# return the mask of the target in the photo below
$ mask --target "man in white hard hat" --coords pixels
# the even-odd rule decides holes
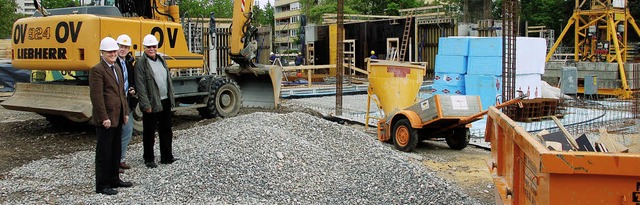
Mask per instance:
[[[133,112],[137,104],[137,99],[135,96],[135,84],[133,62],[134,60],[129,51],[132,45],[132,41],[130,37],[125,34],[119,35],[116,41],[119,47],[117,53],[118,57],[115,63],[121,66],[123,75],[125,95],[128,103],[129,119],[128,123],[124,124],[122,128],[121,156],[119,165],[120,169],[120,173],[124,173],[124,169],[128,169],[132,168],[126,163],[126,155],[127,147],[131,139],[133,132]]]
[[[295,64],[296,66],[300,66],[304,64],[304,57],[301,52],[298,52],[298,54],[295,60]]]
[[[269,61],[272,65],[275,60],[276,58],[276,55],[272,52],[270,52],[270,56]]]
[[[166,62],[161,56],[157,54],[158,44],[158,40],[154,35],[148,34],[143,38],[144,54],[136,60],[135,71],[136,86],[139,102],[139,106],[143,113],[143,157],[145,164],[148,168],[153,168],[157,167],[154,155],[155,132],[157,127],[159,136],[160,154],[160,164],[172,164],[177,160],[172,153],[172,131],[171,108],[174,107],[174,96],[170,73]]]
[[[114,195],[119,192],[112,188],[125,187],[131,187],[133,183],[121,181],[119,174],[119,164],[121,152],[121,135],[122,125],[127,123],[129,119],[128,115],[127,102],[125,98],[123,75],[120,66],[116,64],[117,52],[119,48],[116,41],[110,37],[105,37],[100,44],[101,61],[92,67],[89,75],[90,97],[92,104],[92,115],[93,123],[96,127],[97,140],[95,164],[96,186],[96,192],[108,195]]]

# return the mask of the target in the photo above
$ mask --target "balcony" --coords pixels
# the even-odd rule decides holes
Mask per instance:
[[[296,29],[300,28],[300,24],[298,23],[294,23],[292,24],[288,24],[276,25],[274,30],[276,31],[289,30]]]
[[[275,19],[279,19],[288,17],[300,15],[301,14],[301,10],[290,10],[290,11],[275,13],[274,16]]]
[[[278,36],[274,38],[274,42],[277,43],[282,43],[293,42],[294,39],[298,37],[286,36]]]
[[[295,2],[299,2],[299,0],[277,0],[273,3],[275,4],[274,7],[274,8],[276,7],[285,5],[290,4]]]

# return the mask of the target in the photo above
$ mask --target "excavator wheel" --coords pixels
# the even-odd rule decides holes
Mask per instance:
[[[457,150],[461,150],[467,147],[468,144],[470,139],[470,132],[468,128],[462,127],[464,128],[459,128],[453,129],[451,134],[445,138],[447,145],[452,149]]]
[[[239,111],[242,105],[242,96],[239,86],[235,82],[228,78],[217,78],[209,85],[211,86],[209,98],[207,102],[207,107],[199,108],[198,110],[201,116],[205,118],[213,118],[218,116],[223,117],[230,117],[236,115]]]
[[[396,122],[393,127],[393,131],[392,135],[393,139],[393,143],[396,149],[405,152],[409,152],[416,148],[419,140],[418,134],[416,130],[412,128],[410,123],[408,119],[401,119]]]

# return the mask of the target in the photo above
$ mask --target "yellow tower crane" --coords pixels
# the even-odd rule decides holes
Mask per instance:
[[[617,63],[619,68],[621,87],[613,90],[598,90],[599,94],[617,95],[621,98],[631,98],[632,92],[627,82],[624,64],[627,60],[627,52],[628,48],[627,40],[628,34],[627,29],[629,25],[633,27],[638,35],[640,35],[640,31],[627,6],[627,0],[575,0],[575,6],[573,14],[557,40],[546,57],[547,63],[553,55],[563,38],[568,32],[571,27],[575,27],[574,42],[575,49],[574,56],[574,61],[584,61]]]

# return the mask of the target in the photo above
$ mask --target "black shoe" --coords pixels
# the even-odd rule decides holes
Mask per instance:
[[[113,189],[114,188],[103,188],[105,189],[97,190],[96,193],[99,193],[107,195],[115,195],[119,192],[118,191]]]
[[[173,158],[169,160],[161,160],[160,163],[163,164],[171,164],[180,159],[176,158]]]
[[[145,165],[149,168],[156,168],[157,166],[158,165],[154,162],[145,162]]]
[[[133,186],[132,182],[125,182],[121,180],[117,180],[114,184],[111,185],[112,188],[125,187],[129,187]]]

